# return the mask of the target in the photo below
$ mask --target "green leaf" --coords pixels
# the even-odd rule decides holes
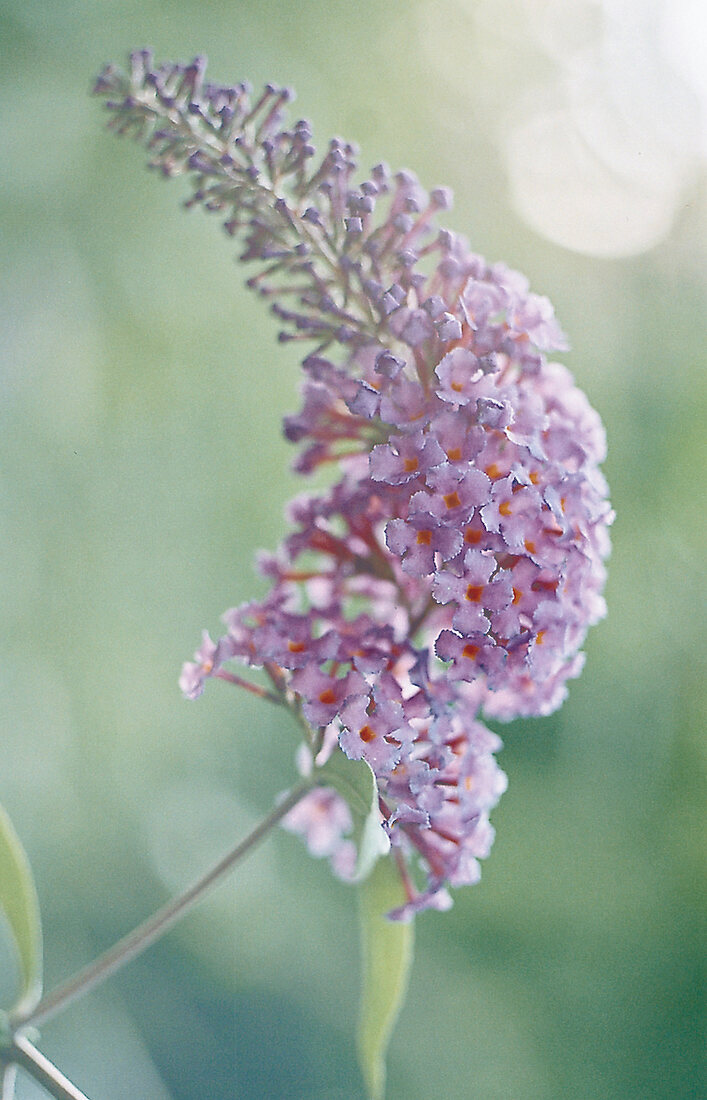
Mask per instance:
[[[384,914],[406,901],[399,874],[392,858],[378,861],[365,883],[359,885],[359,916],[362,962],[362,986],[358,1038],[359,1061],[370,1100],[384,1100],[386,1071],[385,1058],[392,1032],[407,992],[408,979],[413,957],[414,937],[414,924],[388,921]]]
[[[19,839],[5,810],[0,805],[0,908],[6,917],[16,950],[20,969],[21,987],[11,1013],[19,1018],[30,1013],[40,999],[42,986],[42,935],[38,900],[30,865]]]
[[[364,760],[356,761],[349,760],[342,751],[336,750],[325,764],[317,770],[317,780],[323,785],[333,787],[347,802],[351,811],[353,822],[352,838],[357,847],[357,859],[353,882],[359,882],[367,876],[378,859],[389,851],[389,842],[381,827],[381,817],[378,802],[378,789],[375,777],[369,765]]]

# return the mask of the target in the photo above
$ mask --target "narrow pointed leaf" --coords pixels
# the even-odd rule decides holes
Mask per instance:
[[[42,984],[42,940],[38,898],[29,862],[20,841],[6,812],[0,805],[0,907],[7,921],[17,954],[19,964],[21,987],[11,1013],[19,1018],[31,1011],[40,999]]]
[[[357,851],[357,860],[353,881],[359,882],[367,876],[377,860],[389,850],[389,842],[381,826],[381,817],[378,802],[378,789],[375,777],[369,765],[363,760],[351,761],[338,749],[317,772],[320,784],[333,787],[348,803],[353,819],[353,838]]]
[[[368,1092],[369,1100],[385,1100],[386,1054],[393,1029],[406,995],[414,945],[414,923],[390,922],[384,914],[404,903],[405,899],[400,877],[392,859],[378,861],[367,880],[359,885],[359,916],[362,964],[362,985],[358,1039],[359,1061]]]

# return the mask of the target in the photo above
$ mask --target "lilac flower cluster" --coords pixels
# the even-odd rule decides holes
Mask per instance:
[[[96,91],[109,97],[113,127],[148,141],[155,165],[168,174],[187,173],[195,179],[193,202],[225,216],[226,229],[247,242],[242,259],[259,265],[249,284],[271,300],[285,328],[282,337],[316,344],[304,360],[303,408],[284,422],[287,438],[301,446],[295,467],[305,474],[327,462],[338,472],[329,491],[299,497],[289,507],[290,532],[277,553],[260,560],[271,585],[268,596],[225,614],[226,633],[215,643],[208,636],[181,678],[182,690],[193,699],[213,675],[238,680],[225,666],[232,660],[266,670],[275,691],[307,721],[309,761],[340,749],[352,760],[366,759],[378,780],[381,818],[403,876],[409,902],[393,915],[406,920],[419,909],[451,905],[446,887],[474,883],[494,837],[488,816],[507,783],[493,756],[501,742],[480,719],[550,714],[563,702],[567,680],[579,674],[586,630],[605,613],[602,591],[612,515],[599,465],[606,453],[602,424],[567,370],[546,356],[567,347],[548,300],[529,292],[525,278],[501,265],[489,265],[453,233],[435,228],[436,214],[451,205],[448,190],[424,191],[411,173],[392,175],[381,165],[354,187],[354,149],[336,140],[317,164],[307,123],[283,128],[282,107],[290,93],[270,86],[255,103],[244,85],[227,88],[205,83],[203,62],[155,67],[145,51],[133,56],[130,77],[110,67],[100,77]],[[348,809],[336,791],[316,789],[292,813],[288,823],[345,878],[353,868]],[[415,884],[416,864],[427,878],[421,890]]]

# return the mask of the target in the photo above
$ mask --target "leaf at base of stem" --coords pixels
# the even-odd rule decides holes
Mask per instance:
[[[385,1100],[386,1053],[393,1029],[405,999],[414,946],[414,923],[390,922],[384,914],[406,901],[397,867],[391,859],[380,859],[369,876],[359,887],[359,917],[362,964],[362,984],[358,1039],[359,1061],[368,1092],[369,1100]]]

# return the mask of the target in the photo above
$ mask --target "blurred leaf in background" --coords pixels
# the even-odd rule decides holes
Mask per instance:
[[[8,933],[9,943],[2,956],[13,955],[3,966],[0,1007],[0,1017],[3,1011],[21,1015],[30,1012],[39,1000],[42,988],[42,944],[41,923],[36,890],[31,870],[25,852],[10,820],[4,809],[0,805],[0,933]],[[14,971],[14,989],[5,988],[5,976]]]
[[[0,482],[3,632],[0,794],[30,854],[44,914],[48,988],[94,956],[231,846],[293,780],[295,741],[268,708],[219,684],[197,705],[184,704],[175,685],[181,664],[224,608],[262,591],[251,565],[257,547],[273,548],[284,529],[283,504],[301,486],[290,473],[279,420],[296,406],[297,356],[275,342],[276,324],[248,294],[217,223],[179,209],[178,195],[144,170],[142,153],[109,137],[88,90],[100,65],[144,44],[166,59],[207,53],[214,78],[292,83],[321,147],[334,132],[360,143],[363,163],[411,167],[426,185],[450,184],[457,198],[448,220],[480,253],[526,272],[534,289],[551,297],[574,348],[565,360],[607,423],[610,456],[606,469],[616,510],[606,621],[589,637],[587,667],[560,715],[501,728],[510,788],[493,817],[498,839],[479,886],[459,893],[453,911],[420,918],[410,995],[391,1047],[388,1100],[448,1100],[693,1098],[702,1095],[701,915],[703,902],[704,708],[699,580],[703,543],[699,504],[705,392],[705,86],[693,45],[704,33],[703,5],[690,2],[623,3],[441,0],[437,3],[206,2],[1,0],[0,6],[3,265],[0,280],[3,401]],[[45,1027],[45,1052],[96,1097],[346,1100],[364,1096],[354,1059],[357,971],[354,895],[283,833],[180,929],[106,989]],[[22,1081],[18,1098],[37,1095]]]

